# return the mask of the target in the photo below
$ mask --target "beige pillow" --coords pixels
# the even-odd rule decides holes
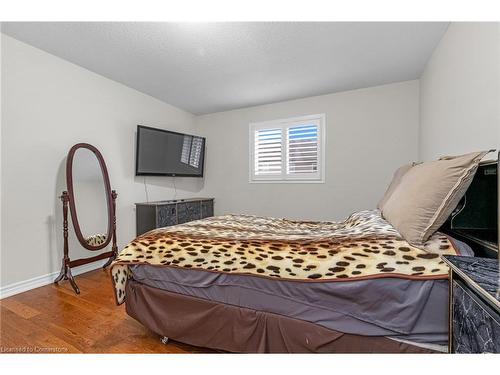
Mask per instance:
[[[382,213],[383,217],[396,228],[401,235],[412,245],[422,247],[425,241],[443,224],[464,194],[471,182],[480,161],[488,152],[482,151],[423,163],[416,165],[405,173],[400,182],[385,203]]]
[[[380,210],[383,210],[384,205],[392,194],[392,193],[396,188],[399,184],[404,174],[409,170],[416,164],[414,163],[410,163],[402,166],[397,169],[394,173],[393,178],[384,195],[382,198],[379,202],[377,206]]]

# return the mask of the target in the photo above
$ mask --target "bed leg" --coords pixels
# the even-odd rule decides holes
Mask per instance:
[[[161,338],[160,336],[160,340],[162,344],[167,344],[169,340],[170,339],[166,336],[162,336]]]

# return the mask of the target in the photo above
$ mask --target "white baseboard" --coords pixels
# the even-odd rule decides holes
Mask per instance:
[[[17,294],[21,293],[40,287],[53,283],[56,277],[59,275],[60,271],[57,271],[52,273],[40,276],[30,279],[14,283],[4,286],[0,287],[0,299],[1,299]],[[105,259],[94,263],[76,267],[72,269],[72,273],[74,276],[94,270],[102,267],[108,259]]]

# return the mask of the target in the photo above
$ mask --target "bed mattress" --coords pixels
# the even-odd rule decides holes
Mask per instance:
[[[354,213],[342,222],[312,222],[242,215],[228,215],[208,218],[170,227],[160,228],[146,233],[131,241],[120,253],[110,267],[117,305],[126,301],[126,284],[131,275],[130,267],[137,265],[150,265],[161,268],[172,268],[203,271],[219,274],[244,275],[283,281],[319,283],[337,283],[385,278],[395,278],[418,281],[435,280],[447,280],[449,267],[440,259],[440,255],[457,255],[461,254],[448,237],[437,232],[420,248],[411,245],[383,218],[379,210],[366,210]]]
[[[326,328],[346,333],[368,336],[385,336],[419,343],[446,344],[448,337],[448,280],[415,280],[391,278],[360,280],[337,283],[315,283],[296,281],[270,279],[246,275],[207,272],[207,271],[152,266],[143,264],[130,267],[133,279],[143,284],[166,291],[240,307],[277,314],[317,324]],[[472,250],[466,244],[453,239],[455,247],[465,256],[473,256]]]

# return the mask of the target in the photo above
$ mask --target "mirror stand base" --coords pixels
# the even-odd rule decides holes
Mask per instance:
[[[54,281],[55,285],[61,281],[65,280],[69,280],[70,283],[72,287],[76,294],[80,294],[80,291],[77,285],[71,272],[71,268],[67,264],[63,263],[61,271],[59,275]]]
[[[104,270],[116,259],[117,255],[117,250],[115,249],[112,250],[112,254],[111,256],[108,260],[103,266],[103,270]]]
[[[116,259],[117,255],[117,248],[113,246],[113,250],[98,255],[90,258],[86,258],[74,260],[70,260],[69,257],[63,259],[61,271],[58,277],[54,281],[56,284],[64,280],[69,280],[70,283],[76,294],[80,294],[80,291],[72,274],[71,269],[72,268],[84,265],[90,263],[108,258],[106,262],[103,266],[103,271]]]

